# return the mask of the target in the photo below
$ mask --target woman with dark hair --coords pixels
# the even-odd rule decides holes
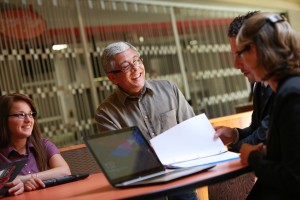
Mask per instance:
[[[261,143],[257,145],[243,144],[240,150],[242,163],[247,164],[254,170],[257,180],[247,199],[257,200],[264,199],[299,199],[300,193],[300,98],[300,41],[299,37],[284,17],[278,14],[270,13],[259,13],[246,20],[238,34],[237,39],[238,54],[247,68],[255,76],[255,80],[266,81],[275,93],[275,97],[270,117],[269,128],[267,134],[267,140],[265,144]]]
[[[39,188],[44,188],[45,186],[42,180],[60,177],[67,175],[70,175],[70,170],[68,165],[61,155],[57,147],[47,139],[41,137],[41,133],[36,118],[37,114],[37,110],[32,100],[28,97],[22,94],[15,93],[1,96],[0,101],[0,164],[8,163],[19,160],[28,159],[27,163],[17,177],[23,181],[25,191],[35,190]]]

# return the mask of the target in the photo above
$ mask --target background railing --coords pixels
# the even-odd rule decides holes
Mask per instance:
[[[123,40],[131,43],[139,49],[142,55],[148,79],[167,79],[177,84],[197,114],[205,112],[209,119],[235,113],[235,105],[247,102],[250,90],[250,85],[240,72],[233,68],[233,62],[227,35],[228,25],[234,16],[247,12],[217,8],[188,4],[178,4],[141,1],[69,0],[2,0],[0,4],[0,82],[1,94],[19,92],[31,96],[36,103],[39,110],[39,120],[44,136],[49,138],[60,147],[81,143],[81,136],[97,132],[93,118],[98,104],[111,93],[114,87],[106,78],[100,63],[100,58],[104,47],[111,42]]]

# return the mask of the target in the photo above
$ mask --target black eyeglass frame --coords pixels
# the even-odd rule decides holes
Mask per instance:
[[[34,120],[37,116],[37,112],[32,112],[28,113],[27,114],[25,113],[12,114],[6,116],[8,117],[17,117],[19,119],[25,119],[27,115],[28,118],[33,118]]]
[[[119,73],[125,73],[129,71],[133,66],[136,67],[133,63],[129,63],[129,67],[130,65],[131,67],[125,69],[115,70],[109,71],[108,73],[116,74]],[[143,58],[139,57],[137,58],[139,59],[134,60],[134,62],[137,61],[141,62],[137,67],[141,66],[142,63],[143,65]]]

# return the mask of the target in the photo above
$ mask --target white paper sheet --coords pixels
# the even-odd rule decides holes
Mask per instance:
[[[213,163],[221,162],[227,160],[235,159],[239,158],[239,154],[231,152],[227,153],[227,149],[219,138],[214,137],[215,130],[204,113],[182,122],[159,135],[151,139],[150,142],[154,149],[160,160],[164,165],[171,166],[179,166],[188,167]],[[191,161],[184,164],[183,161]],[[194,160],[196,159],[200,160],[197,162]]]
[[[227,151],[225,152],[220,154],[207,157],[203,158],[198,158],[193,160],[185,161],[177,163],[172,163],[171,165],[167,165],[167,167],[172,168],[176,168],[191,167],[210,164],[215,164],[231,160],[234,160],[239,158],[239,154],[238,154],[234,152]]]

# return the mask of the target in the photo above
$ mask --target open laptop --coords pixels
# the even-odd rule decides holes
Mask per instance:
[[[168,169],[165,168],[158,158],[155,152],[150,145],[141,132],[138,127],[131,127],[122,129],[100,133],[96,135],[83,137],[84,141],[111,185],[115,188],[136,186],[141,185],[163,183],[209,169],[216,165],[207,165],[194,167],[190,168]]]

